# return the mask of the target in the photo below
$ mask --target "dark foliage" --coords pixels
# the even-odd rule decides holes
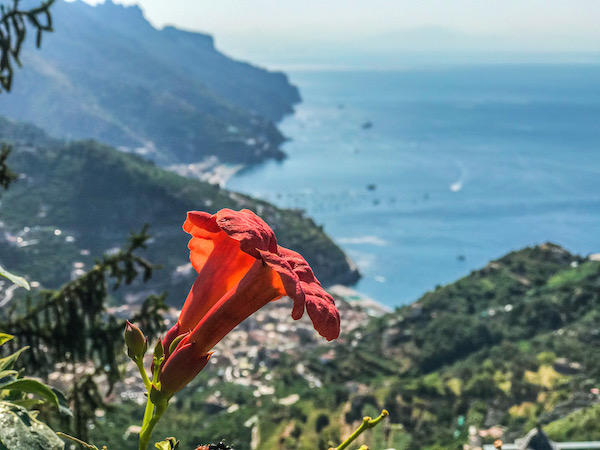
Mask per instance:
[[[231,450],[234,448],[227,445],[223,442],[216,444],[202,445],[197,447],[196,450]]]
[[[19,57],[22,46],[25,40],[28,26],[34,28],[36,35],[36,46],[40,48],[43,32],[53,31],[52,26],[52,19],[49,9],[55,0],[49,0],[41,2],[39,6],[26,10],[19,9],[20,0],[13,0],[12,6],[8,7],[0,4],[0,87],[6,91],[10,91],[14,72],[13,66],[13,62],[20,66],[21,64]]]
[[[4,189],[8,189],[9,185],[18,178],[18,175],[13,172],[6,164],[6,160],[10,154],[12,148],[6,144],[2,144],[0,151],[0,186]]]

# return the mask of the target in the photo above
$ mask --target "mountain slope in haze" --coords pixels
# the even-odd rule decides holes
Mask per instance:
[[[93,141],[66,142],[50,138],[36,127],[0,119],[0,134],[2,141],[12,143],[14,147],[8,165],[21,176],[0,198],[0,264],[25,275],[47,287],[57,287],[79,271],[90,268],[96,256],[122,245],[130,231],[138,231],[147,223],[153,239],[144,255],[154,263],[164,265],[146,288],[170,292],[169,301],[176,305],[184,300],[194,277],[189,261],[187,246],[189,236],[180,229],[188,210],[200,210],[214,212],[220,208],[250,209],[262,216],[273,228],[281,245],[298,250],[309,262],[324,285],[355,282],[359,276],[338,246],[310,219],[296,211],[279,209],[263,201],[221,189],[217,186],[179,176],[137,156],[117,151],[113,148]]]
[[[197,162],[215,154],[221,162],[252,163],[267,158],[282,158],[283,154],[278,147],[284,139],[272,123],[292,111],[292,105],[300,100],[297,89],[290,85],[284,74],[271,72],[228,58],[215,49],[212,37],[168,27],[159,31],[148,23],[137,6],[127,7],[113,4],[110,0],[93,7],[81,1],[70,3],[59,1],[51,8],[55,31],[45,37],[42,51],[24,48],[22,59],[24,67],[18,71],[12,92],[0,101],[0,114],[36,124],[55,136],[70,138],[90,138],[142,153],[161,164],[190,163]]]

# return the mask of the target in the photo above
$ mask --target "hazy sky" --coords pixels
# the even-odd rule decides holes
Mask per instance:
[[[187,29],[206,32],[215,36],[218,48],[234,56],[252,59],[257,62],[284,65],[292,61],[301,61],[309,63],[341,62],[358,55],[377,57],[383,55],[393,58],[394,52],[437,50],[544,52],[600,51],[600,0],[253,0],[113,0],[117,3],[140,5],[151,22],[158,27],[170,24]]]

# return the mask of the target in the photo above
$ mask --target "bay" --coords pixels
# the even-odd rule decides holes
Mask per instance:
[[[289,73],[292,82],[298,86],[304,101],[279,126],[290,140],[282,147],[290,157],[241,172],[227,182],[227,188],[251,194],[284,207],[302,209],[326,230],[356,263],[364,276],[355,288],[389,307],[410,303],[438,284],[448,284],[510,251],[550,241],[583,255],[600,251],[600,64],[496,65],[418,66],[397,71],[298,71]]]

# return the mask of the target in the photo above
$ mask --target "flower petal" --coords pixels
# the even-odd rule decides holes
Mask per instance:
[[[306,300],[306,309],[313,323],[315,328],[321,335],[330,341],[337,338],[340,332],[340,316],[333,298],[319,286],[312,284],[302,283],[302,287],[304,291]]]
[[[226,335],[245,319],[271,301],[279,298],[286,294],[283,284],[279,275],[260,260],[256,260],[252,267],[239,283],[222,296],[216,304],[208,311],[189,336],[182,341],[179,346],[185,345],[189,342],[196,342],[200,352],[206,353]]]
[[[246,209],[240,211],[236,211],[229,209],[222,209],[215,215],[218,226],[231,238],[239,241],[241,250],[247,253],[258,259],[260,258],[259,250],[277,253],[277,241],[274,233],[264,220],[251,211]]]
[[[240,243],[236,240],[231,238],[216,225],[216,218],[205,213],[193,211],[188,213],[187,219],[183,226],[184,230],[192,234],[189,245],[192,264],[199,273],[188,295],[179,318],[179,332],[183,333],[192,330],[202,318],[219,299],[223,295],[240,281],[256,260],[255,258],[240,249]]]
[[[279,254],[261,251],[260,253],[263,261],[272,269],[277,272],[285,289],[286,295],[293,299],[292,319],[296,320],[300,319],[304,313],[305,307],[305,297],[300,285],[300,281],[297,275],[286,258],[279,255]],[[285,250],[281,247],[278,247],[278,251]]]
[[[214,256],[215,249],[221,253],[219,257],[229,262],[229,257],[234,256],[239,253],[240,247],[239,242],[234,239],[228,238],[227,234],[221,231],[216,221],[216,217],[204,212],[194,211],[188,212],[186,220],[183,225],[183,229],[192,236],[187,247],[190,249],[190,259],[195,270],[199,273],[206,263],[209,257]]]
[[[206,365],[210,356],[209,350],[240,323],[268,303],[285,295],[290,296],[294,302],[292,317],[297,320],[302,317],[306,308],[315,328],[321,335],[330,340],[337,338],[340,330],[340,317],[332,297],[324,290],[306,261],[300,254],[279,246],[272,230],[260,217],[248,210],[236,211],[224,209],[213,215],[203,212],[191,211],[182,228],[192,235],[189,244],[191,262],[198,275],[184,305],[178,321],[167,334],[163,343],[166,350],[166,359],[160,370],[161,393],[171,396],[190,382]],[[169,355],[170,346],[174,351]]]
[[[303,314],[305,306],[316,330],[324,337],[329,340],[333,340],[339,336],[340,328],[340,317],[333,298],[324,290],[305,259],[297,252],[278,246],[278,255],[261,252],[262,259],[280,275],[287,294],[295,301],[291,317],[297,321]]]

